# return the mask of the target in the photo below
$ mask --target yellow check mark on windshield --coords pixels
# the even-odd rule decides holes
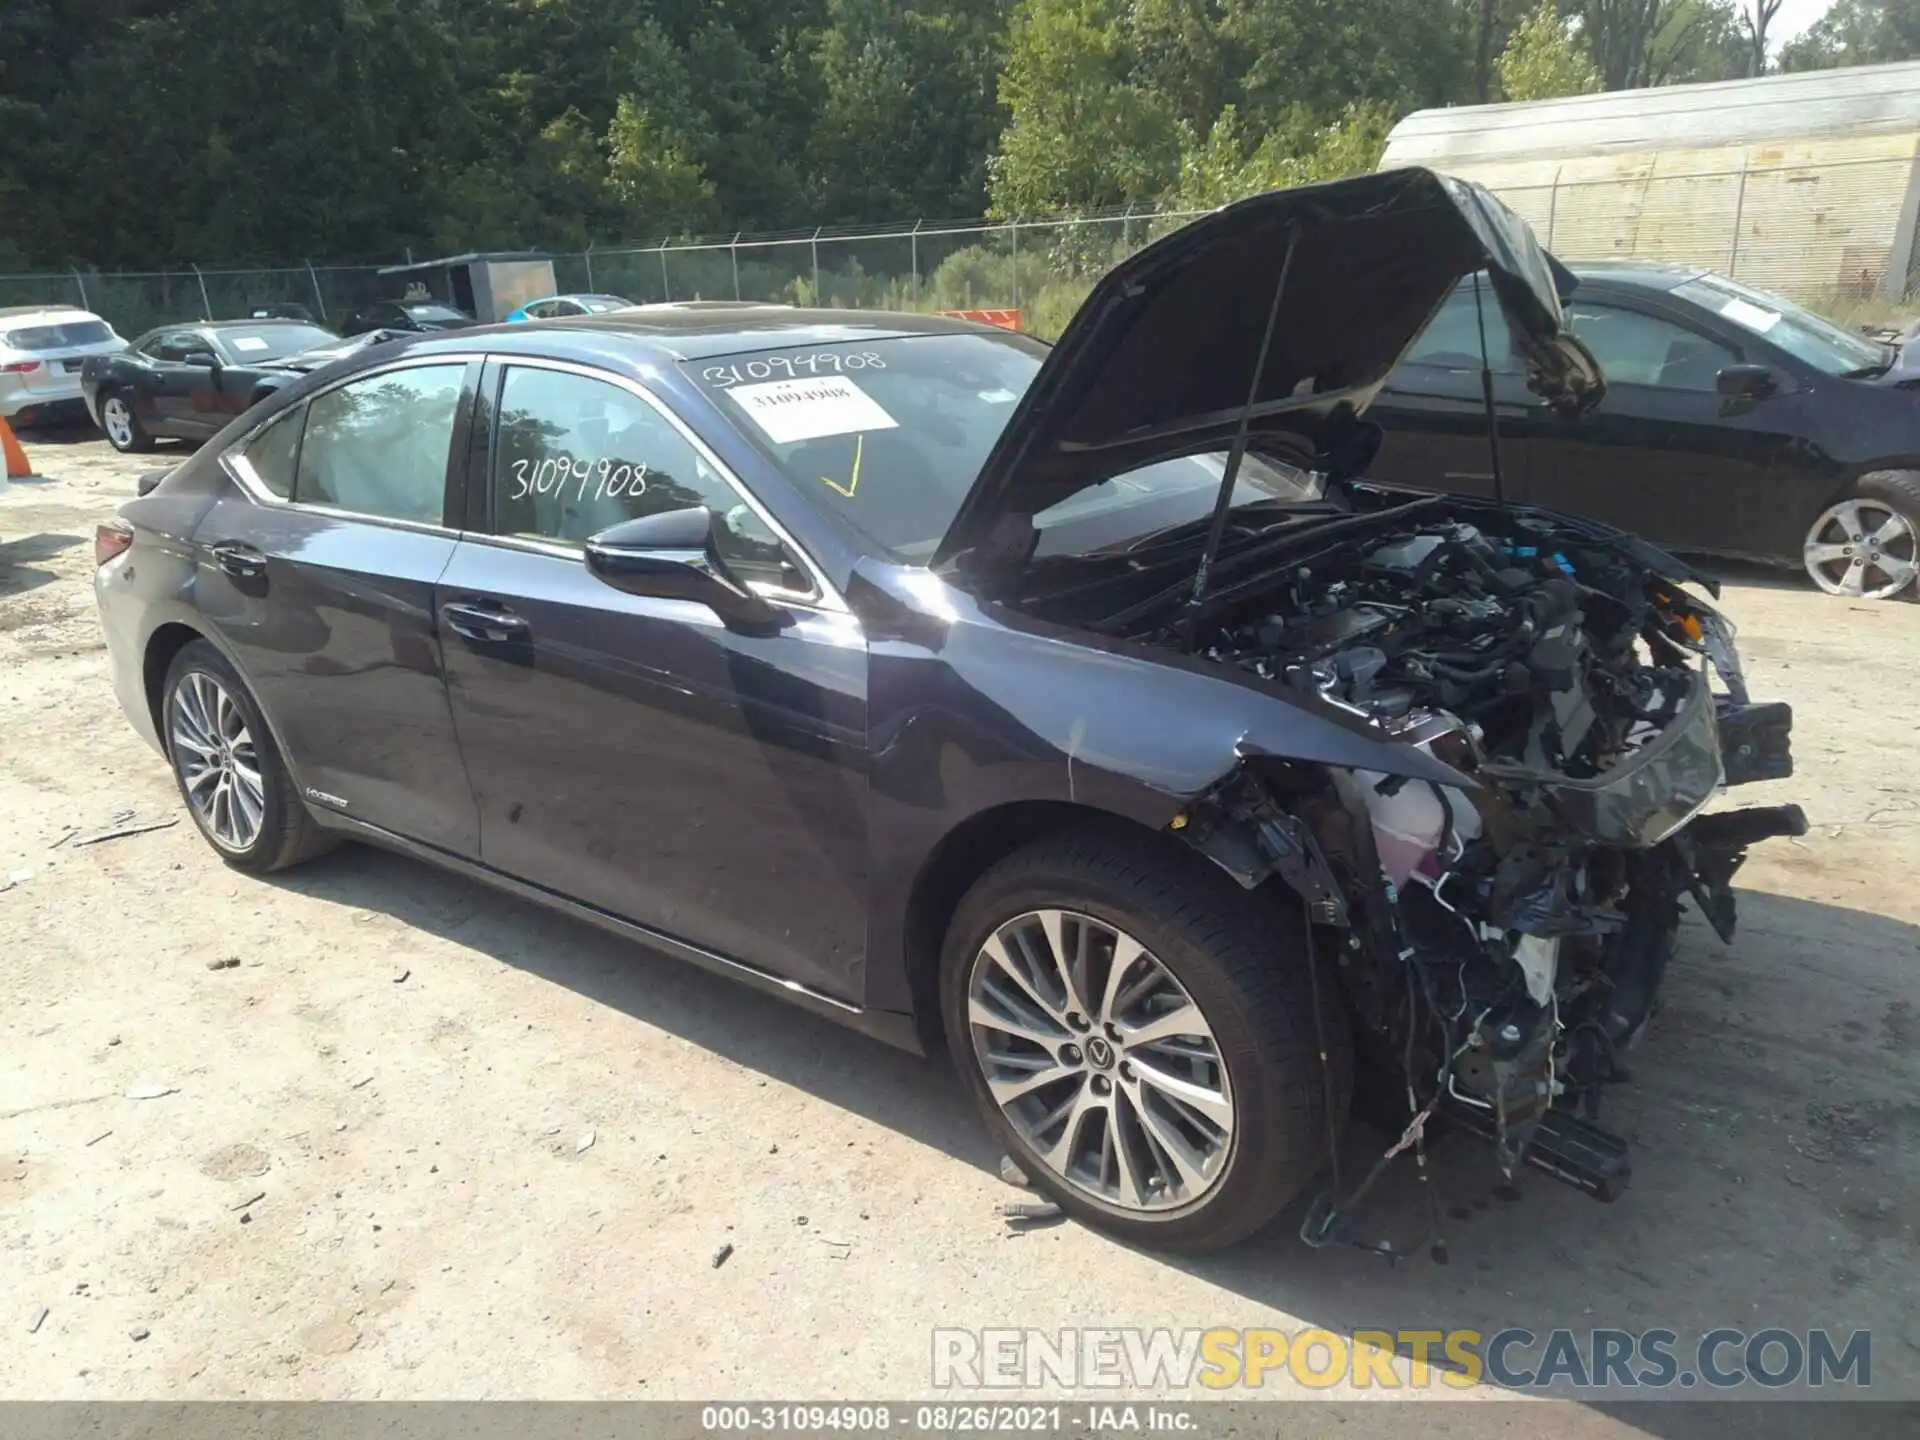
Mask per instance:
[[[857,434],[852,468],[849,480],[844,486],[834,480],[824,476],[820,477],[821,481],[846,498],[853,498],[859,482],[864,438],[863,434]]]

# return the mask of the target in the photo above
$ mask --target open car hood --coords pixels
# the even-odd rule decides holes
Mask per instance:
[[[1598,398],[1603,383],[1593,358],[1563,328],[1561,301],[1574,279],[1540,247],[1528,225],[1477,185],[1421,169],[1401,169],[1252,197],[1219,209],[1150,245],[1108,272],[1077,312],[1019,404],[931,560],[936,568],[960,560],[993,568],[1023,564],[1037,541],[1031,518],[1084,488],[1158,460],[1228,447],[1248,402],[1270,313],[1276,315],[1271,346],[1253,403],[1250,444],[1296,466],[1341,477],[1361,472],[1377,448],[1378,432],[1358,419],[1459,279],[1485,269],[1489,304],[1499,304],[1537,392],[1581,405]]]

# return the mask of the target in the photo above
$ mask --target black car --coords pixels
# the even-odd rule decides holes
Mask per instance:
[[[156,437],[202,440],[216,434],[289,375],[285,362],[307,350],[340,343],[338,334],[317,325],[283,320],[237,320],[165,326],[145,333],[120,352],[89,357],[82,366],[81,385],[87,408],[114,448],[128,453],[150,449]]]
[[[948,1047],[987,1123],[1035,1184],[1076,1215],[1147,1243],[1200,1249],[1246,1235],[1313,1178],[1359,1091],[1415,1098],[1397,1149],[1413,1149],[1436,1108],[1491,1139],[1505,1171],[1528,1162],[1607,1198],[1626,1180],[1626,1150],[1590,1113],[1651,1011],[1686,893],[1728,934],[1731,875],[1751,842],[1804,827],[1793,807],[1697,817],[1720,785],[1790,773],[1786,708],[1749,702],[1727,630],[1682,563],[1608,527],[1530,508],[1396,493],[1357,483],[1379,439],[1360,413],[1457,278],[1484,266],[1541,386],[1578,405],[1598,386],[1590,360],[1563,335],[1550,267],[1524,225],[1475,188],[1411,170],[1245,200],[1160,240],[1104,279],[1054,350],[1014,333],[923,315],[771,309],[637,311],[402,341],[292,383],[100,528],[96,590],[121,704],[171,762],[195,825],[231,865],[273,872],[351,837],[417,856],[709,967],[903,1047]],[[1314,1244],[1341,1234],[1338,1195],[1308,1221]]]
[[[471,327],[478,324],[474,317],[454,307],[437,301],[417,300],[373,302],[350,314],[341,327],[341,333],[351,336],[378,329],[422,333],[430,333]]]
[[[1846,330],[1783,299],[1695,267],[1616,263],[1574,266],[1565,317],[1607,375],[1606,397],[1590,413],[1573,413],[1530,392],[1497,306],[1477,306],[1471,281],[1457,289],[1407,355],[1370,413],[1389,436],[1372,473],[1383,481],[1454,493],[1491,495],[1493,483],[1482,400],[1479,316],[1485,314],[1507,496],[1600,519],[1677,550],[1801,566],[1828,593],[1883,599],[1913,589],[1920,561],[1920,347],[1890,345]]]

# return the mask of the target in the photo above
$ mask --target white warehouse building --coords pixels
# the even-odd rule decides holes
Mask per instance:
[[[1406,117],[1391,133],[1381,166],[1422,165],[1484,184],[1529,221],[1552,251],[1570,261],[1633,257],[1699,264],[1805,301],[1840,295],[1899,299],[1920,289],[1915,250],[1916,211],[1920,211],[1920,62],[1767,76],[1749,80],[1631,90],[1545,101],[1425,110]]]

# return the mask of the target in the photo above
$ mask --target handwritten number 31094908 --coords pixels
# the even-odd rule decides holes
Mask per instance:
[[[518,500],[529,495],[559,495],[570,484],[577,485],[576,502],[585,502],[591,485],[594,498],[638,497],[647,491],[647,465],[603,459],[597,461],[564,456],[536,460],[521,459],[514,461],[511,467],[515,488],[509,499]]]

